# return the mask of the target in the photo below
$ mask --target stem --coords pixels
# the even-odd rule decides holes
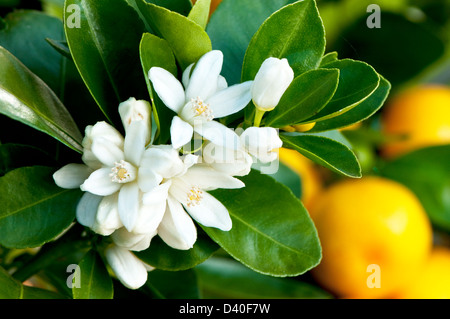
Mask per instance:
[[[259,108],[256,108],[256,111],[254,121],[254,125],[255,127],[259,127],[263,116],[265,112],[264,110],[260,110]]]

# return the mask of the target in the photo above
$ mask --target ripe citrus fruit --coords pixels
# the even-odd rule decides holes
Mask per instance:
[[[445,144],[450,143],[450,87],[439,85],[431,85],[427,86],[416,87],[403,92],[392,99],[385,108],[382,115],[382,130],[388,137],[404,137],[404,139],[389,141],[382,147],[381,151],[384,156],[391,158],[422,147]]]
[[[311,216],[316,225],[323,252],[322,262],[312,272],[318,283],[340,298],[384,298],[406,283],[424,263],[428,256],[432,245],[432,231],[429,219],[415,195],[408,189],[399,183],[383,178],[370,176],[357,180],[344,180],[337,182],[321,193],[320,200],[315,202],[311,210]]]
[[[284,148],[280,148],[279,153],[280,161],[291,169],[299,175],[301,182],[301,199],[305,207],[306,207],[308,210],[317,194],[321,192],[322,186],[322,182],[321,177],[319,173],[315,168],[314,163],[307,158],[297,152],[297,151]]]
[[[395,295],[396,298],[405,299],[450,299],[450,248],[441,246],[435,246],[423,270],[418,275],[413,277],[408,285],[402,288],[400,292]]]

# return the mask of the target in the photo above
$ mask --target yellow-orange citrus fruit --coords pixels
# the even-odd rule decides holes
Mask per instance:
[[[301,199],[304,205],[308,210],[312,203],[317,195],[323,187],[321,178],[319,172],[315,168],[314,163],[296,151],[284,148],[280,148],[279,153],[280,161],[291,169],[299,175],[301,182]]]
[[[395,296],[396,298],[405,299],[450,299],[450,248],[441,246],[434,247],[430,257],[423,270],[411,278],[409,284],[405,285]]]
[[[322,261],[312,272],[318,283],[340,298],[386,298],[397,289],[403,285],[421,268],[428,257],[432,246],[432,229],[427,215],[417,198],[409,189],[398,183],[385,178],[369,176],[358,180],[345,179],[334,184],[321,193],[319,200],[314,203],[311,216],[317,228],[323,251]]]
[[[401,93],[392,99],[386,106],[382,115],[382,129],[388,138],[392,137],[395,139],[386,143],[381,150],[383,155],[389,158],[395,157],[420,148],[430,146],[450,143],[450,87],[441,85],[429,85],[427,86],[415,87]],[[401,137],[397,141],[396,137]]]

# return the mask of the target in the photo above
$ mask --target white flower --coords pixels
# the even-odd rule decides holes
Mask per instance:
[[[286,58],[280,59],[271,57],[265,60],[262,64],[256,76],[251,89],[252,99],[257,108],[264,111],[271,111],[277,106],[282,96],[294,79],[294,73]]]
[[[278,157],[278,153],[277,150],[282,147],[282,142],[278,135],[278,131],[274,128],[268,127],[250,127],[243,132],[240,137],[243,146],[247,152],[253,156],[258,160],[263,163],[267,163],[275,161]]]
[[[106,249],[105,254],[107,261],[114,273],[123,285],[131,289],[138,289],[146,283],[148,276],[148,271],[155,269],[148,265],[135,256],[132,252],[124,248],[119,247],[115,245],[112,245]]]
[[[125,139],[115,128],[105,122],[100,122],[86,128],[86,133],[83,143],[84,150],[82,159],[85,164],[69,164],[57,171],[53,176],[56,184],[64,188],[75,188],[80,187],[85,193],[77,206],[77,220],[83,225],[89,227],[99,234],[109,235],[117,229],[123,226],[132,231],[140,214],[142,194],[139,188],[138,179],[139,165],[146,146],[149,140],[150,124],[150,105],[144,101],[137,101],[132,98],[119,105],[119,110],[126,133]]]
[[[239,138],[241,147],[234,149],[227,148],[210,143],[206,143],[202,153],[203,161],[216,170],[226,173],[233,176],[245,176],[249,173],[253,164],[259,161],[261,163],[269,163],[277,160],[278,156],[277,150],[283,145],[276,129],[269,127],[251,127],[242,132]]]
[[[189,142],[193,136],[194,131],[218,145],[224,145],[229,139],[233,139],[234,132],[225,126],[212,120],[233,114],[243,109],[251,100],[250,90],[252,82],[250,81],[228,87],[226,81],[220,74],[222,68],[223,58],[222,52],[216,50],[209,52],[202,56],[196,64],[190,66],[184,71],[182,80],[183,84],[169,72],[161,68],[154,67],[149,70],[149,77],[158,95],[167,107],[177,113],[171,124],[171,138],[173,147],[178,149]]]
[[[205,165],[197,164],[197,157],[192,155],[181,158],[168,147],[162,147],[149,150],[142,162],[161,164],[156,168],[153,183],[156,187],[150,184],[146,185],[151,190],[143,194],[143,204],[151,209],[153,214],[163,217],[157,228],[158,235],[170,246],[176,249],[186,250],[192,248],[197,238],[197,231],[192,218],[206,227],[214,227],[226,231],[231,230],[232,224],[228,211],[222,203],[207,192],[219,188],[240,188],[245,185],[239,180],[225,173],[219,172]],[[165,161],[160,160],[165,157]]]

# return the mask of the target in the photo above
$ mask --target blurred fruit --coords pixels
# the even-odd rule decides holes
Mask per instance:
[[[340,131],[356,130],[360,128],[361,128],[362,124],[362,122],[359,122],[352,124],[348,126],[341,128]]]
[[[311,122],[313,123],[303,124],[295,125],[293,126],[297,132],[306,132],[312,129],[316,124],[316,122]]]
[[[415,87],[404,92],[393,98],[383,111],[382,118],[382,131],[389,137],[404,136],[405,139],[389,141],[382,147],[381,151],[382,155],[389,158],[397,156],[422,147],[445,144],[450,143],[450,87],[439,85],[431,85],[429,86]]]
[[[410,279],[410,283],[401,289],[402,290],[393,297],[403,299],[450,299],[450,248],[437,246],[433,250],[423,270],[417,275]]]
[[[306,207],[308,210],[316,196],[320,192],[323,187],[321,177],[319,173],[315,168],[314,163],[296,151],[284,148],[280,148],[279,153],[280,161],[283,163],[300,176],[301,182],[301,199],[305,207]]]
[[[311,216],[317,228],[323,251],[323,260],[312,272],[317,282],[340,298],[384,298],[409,281],[423,265],[430,253],[432,242],[432,229],[428,218],[419,201],[409,189],[399,183],[379,177],[368,177],[358,180],[343,180],[334,184],[321,193],[320,200],[315,202],[311,209]],[[368,283],[379,280],[380,286],[370,288]]]

